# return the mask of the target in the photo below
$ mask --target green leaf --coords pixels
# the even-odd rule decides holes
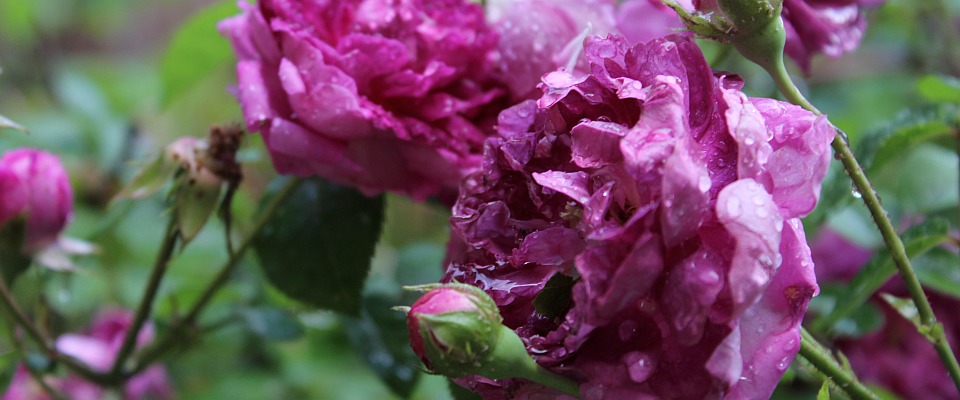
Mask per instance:
[[[164,153],[160,153],[147,163],[137,172],[131,180],[115,197],[115,199],[139,199],[150,195],[161,189],[173,175],[176,169],[176,164],[167,161],[167,157]]]
[[[848,316],[869,299],[871,295],[896,273],[896,267],[888,251],[882,250],[875,255],[853,279],[850,283],[848,290],[838,297],[835,308],[828,314],[814,321],[814,329],[820,332],[830,331],[838,321]],[[950,239],[948,234],[949,224],[943,219],[931,219],[913,227],[903,234],[902,238],[908,257],[913,258],[925,253],[940,244]]]
[[[268,341],[288,341],[300,338],[304,333],[303,327],[295,315],[285,310],[271,307],[255,307],[241,310],[240,314],[249,330],[261,338]]]
[[[949,249],[942,247],[938,247],[931,250],[927,253],[917,258],[914,262],[915,272],[923,286],[944,295],[950,296],[960,299],[960,263],[960,254],[954,249]]]
[[[829,383],[829,381],[824,381],[817,395],[816,399],[819,400],[830,400]]]
[[[894,120],[883,127],[867,134],[860,139],[856,151],[857,156],[866,172],[876,171],[888,162],[896,158],[907,149],[917,144],[952,135],[953,130],[960,126],[960,104],[941,104],[939,105],[906,110],[900,113]]]
[[[559,318],[564,316],[570,307],[572,296],[571,291],[574,283],[574,279],[561,273],[557,273],[548,281],[541,292],[536,297],[534,301],[534,305],[537,312],[546,317],[551,318]]]
[[[163,57],[160,69],[162,88],[161,107],[165,108],[200,82],[206,77],[219,69],[224,69],[231,65],[232,55],[229,42],[220,36],[216,28],[217,23],[225,18],[240,13],[234,1],[223,1],[207,7],[197,12],[181,25],[174,35]]]
[[[883,312],[874,304],[866,301],[850,313],[837,321],[832,328],[832,332],[835,336],[847,338],[857,338],[875,332],[883,326],[885,319]],[[819,295],[811,300],[808,310],[818,315],[825,315],[835,308],[838,300],[848,289],[846,284],[823,284]]]
[[[902,298],[886,293],[881,293],[880,297],[904,318],[912,322],[915,327],[921,328],[922,322],[920,319],[919,312],[913,300],[908,298]]]
[[[362,286],[370,267],[370,260],[381,229],[383,214],[383,196],[367,197],[355,190],[338,186],[319,179],[305,179],[279,207],[254,240],[253,245],[268,280],[278,289],[289,297],[316,307],[354,314],[359,313]],[[272,194],[268,194],[263,201],[268,201]]]
[[[352,346],[363,358],[370,367],[394,393],[403,398],[408,398],[419,380],[419,359],[413,352],[409,344],[405,314],[391,309],[399,301],[399,297],[380,294],[370,294],[363,297],[363,308],[359,317],[344,317],[343,321],[346,332]]]
[[[25,235],[25,229],[26,223],[24,218],[15,218],[0,227],[0,271],[6,283],[12,287],[14,280],[21,274],[27,270],[32,261],[30,257],[24,255],[23,250]]]
[[[926,75],[919,80],[917,84],[917,89],[921,96],[930,102],[947,103],[960,103],[960,80],[955,77],[935,75]]]

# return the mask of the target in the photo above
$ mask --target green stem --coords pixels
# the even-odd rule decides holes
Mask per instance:
[[[219,272],[184,317],[176,320],[168,330],[165,335],[143,351],[137,358],[137,364],[126,376],[133,376],[140,372],[167,353],[174,346],[182,331],[186,328],[195,324],[201,313],[219,290],[229,279],[245,252],[250,246],[260,231],[270,219],[280,205],[299,185],[301,181],[297,179],[291,179],[278,192],[265,207],[255,222],[249,234],[236,250],[220,268]]]
[[[561,375],[557,374],[537,365],[535,371],[523,377],[524,378],[547,387],[549,387],[560,391],[568,395],[580,398],[579,384],[576,381]]]
[[[501,326],[495,348],[489,362],[485,363],[480,371],[480,375],[495,379],[522,378],[562,392],[576,398],[580,398],[579,384],[573,379],[552,372],[540,366],[528,353],[520,337],[511,329],[505,326]]]
[[[930,304],[926,297],[921,284],[915,273],[902,241],[898,235],[871,184],[854,155],[846,139],[846,135],[838,128],[834,127],[837,133],[832,142],[833,148],[869,211],[914,302],[918,310],[922,326],[931,333],[931,341],[953,380],[955,385],[960,393],[960,367],[941,329],[934,329],[938,324]],[[774,80],[778,88],[789,101],[806,109],[818,116],[824,115],[805,98],[793,83],[781,61],[764,67]]]
[[[165,235],[148,281],[146,290],[142,298],[132,324],[126,333],[109,375],[116,377],[120,376],[124,365],[136,346],[137,338],[142,327],[152,311],[153,304],[163,277],[166,271],[175,249],[179,232],[177,225],[176,213],[172,212],[165,231]]]
[[[79,375],[90,381],[102,384],[109,384],[115,382],[106,375],[92,369],[83,362],[73,357],[58,352],[52,343],[35,325],[26,315],[15,300],[4,278],[0,275],[0,300],[8,310],[14,319],[14,323],[24,329],[31,338],[45,353],[50,358],[58,361],[62,363]]]
[[[799,355],[808,361],[816,368],[827,376],[833,381],[836,386],[848,394],[854,399],[859,400],[875,400],[880,398],[855,378],[855,376],[849,373],[840,366],[832,355],[804,329],[801,327],[801,344]]]

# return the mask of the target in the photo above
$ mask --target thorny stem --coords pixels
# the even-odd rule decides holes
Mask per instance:
[[[801,346],[798,354],[805,359],[817,369],[828,377],[839,388],[851,396],[851,398],[858,400],[875,400],[880,398],[862,384],[855,376],[849,373],[840,366],[832,355],[814,338],[805,329],[801,328]]]
[[[160,250],[156,259],[144,294],[142,298],[132,324],[126,333],[109,375],[119,377],[127,359],[134,350],[140,330],[151,313],[154,301],[166,270],[174,252],[179,234],[176,213],[171,213]]]
[[[291,179],[278,192],[267,205],[259,216],[247,237],[243,241],[220,268],[219,273],[207,287],[193,306],[183,318],[177,319],[167,331],[165,335],[149,347],[143,350],[137,358],[137,363],[126,376],[133,376],[145,369],[153,362],[160,358],[175,345],[183,330],[194,325],[201,313],[221,287],[226,283],[245,253],[259,233],[285,199],[298,187],[301,181],[297,179]]]
[[[837,133],[832,143],[833,148],[871,215],[918,310],[922,326],[921,331],[935,347],[943,363],[960,393],[960,367],[939,324],[912,266],[902,241],[898,235],[871,184],[853,153],[843,131],[834,126]],[[804,97],[793,83],[782,62],[764,67],[776,83],[778,88],[788,101],[804,108],[818,116],[825,115]]]

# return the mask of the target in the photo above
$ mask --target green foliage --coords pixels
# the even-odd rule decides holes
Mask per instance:
[[[927,253],[918,257],[913,262],[916,274],[924,287],[945,295],[960,299],[960,263],[960,254],[955,248],[951,249],[940,246],[932,249]]]
[[[150,195],[156,192],[166,185],[176,169],[176,165],[166,161],[166,154],[162,152],[152,157],[134,176],[115,197],[115,199],[139,199]]]
[[[220,184],[201,183],[191,177],[190,173],[179,176],[176,181],[177,192],[175,202],[179,232],[185,244],[190,242],[197,235],[213,214],[219,203],[221,188]]]
[[[955,103],[960,103],[960,79],[955,77],[936,75],[926,75],[919,80],[917,84],[917,90],[926,100],[932,102]]]
[[[537,312],[549,318],[559,318],[564,316],[569,309],[572,297],[571,291],[574,283],[574,279],[561,273],[557,273],[548,281],[541,292],[536,297],[534,301],[534,305]]]
[[[816,400],[830,400],[829,381],[825,381],[822,385],[817,395]]]
[[[23,246],[25,238],[25,222],[24,218],[15,218],[0,227],[0,273],[7,284],[11,285],[17,277],[28,269],[32,260],[23,253]]]
[[[364,296],[362,309],[359,317],[346,317],[343,321],[345,330],[352,346],[370,367],[392,391],[402,398],[409,398],[420,377],[418,368],[421,363],[410,347],[407,334],[406,317],[402,312],[391,310],[391,306],[397,305],[397,296],[374,293]]]
[[[850,283],[846,291],[839,296],[831,312],[815,320],[814,325],[815,330],[823,332],[832,330],[836,323],[856,310],[869,299],[871,295],[896,273],[896,268],[888,252],[884,250],[877,253]],[[933,219],[913,227],[906,232],[902,236],[907,255],[912,258],[916,257],[949,240],[949,225],[946,221],[939,219]]]
[[[305,179],[277,210],[255,239],[253,245],[267,279],[280,291],[292,298],[312,306],[356,315],[360,312],[362,287],[370,267],[370,260],[381,229],[384,202],[382,197],[367,197],[355,190],[338,186],[319,179]],[[267,195],[263,201],[268,201],[271,196]]]
[[[881,310],[873,303],[865,302],[833,324],[831,332],[836,336],[847,338],[856,338],[875,332],[883,326],[885,318]],[[816,315],[824,315],[836,308],[839,300],[847,290],[847,286],[843,284],[821,284],[821,293],[812,299],[809,305],[809,311]]]
[[[271,307],[253,307],[240,310],[240,315],[248,329],[262,339],[269,341],[289,341],[297,339],[303,336],[304,330],[297,317],[287,310]]]
[[[223,19],[239,12],[234,1],[221,1],[197,12],[177,30],[166,51],[160,69],[163,91],[160,104],[165,108],[180,96],[192,89],[206,77],[219,69],[228,68],[233,58],[228,41],[220,36],[216,29],[216,24]]]
[[[960,128],[960,104],[941,104],[902,111],[891,123],[866,135],[861,139],[857,148],[857,155],[866,172],[875,172],[888,163],[897,158],[912,147],[918,144],[951,136],[954,130]]]

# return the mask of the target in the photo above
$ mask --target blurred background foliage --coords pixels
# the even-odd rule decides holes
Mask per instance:
[[[9,130],[0,133],[0,151],[27,145],[59,153],[70,171],[76,198],[76,216],[66,235],[96,243],[100,252],[77,260],[79,270],[67,274],[34,268],[17,282],[15,294],[32,313],[49,309],[49,329],[58,332],[83,328],[96,310],[109,306],[136,307],[163,232],[166,217],[162,195],[135,201],[109,201],[142,162],[179,136],[205,136],[210,125],[240,121],[240,111],[229,90],[233,80],[233,58],[227,42],[216,33],[215,22],[238,11],[234,1],[203,0],[0,0],[0,113],[29,129],[29,136]],[[203,320],[210,329],[191,350],[165,360],[180,398],[229,399],[449,399],[446,379],[423,373],[407,345],[403,314],[388,310],[391,305],[410,304],[415,296],[400,291],[400,285],[438,281],[446,241],[448,212],[439,206],[387,195],[382,236],[378,242],[358,315],[349,316],[315,309],[289,299],[266,282],[255,257],[247,256],[230,284],[218,294]],[[868,170],[888,210],[903,229],[919,220],[941,217],[956,232],[958,217],[957,113],[960,95],[960,1],[893,0],[869,13],[869,29],[861,49],[838,60],[819,58],[802,87],[848,136],[862,156],[873,160]],[[213,221],[174,261],[162,286],[153,319],[158,328],[198,296],[227,256],[221,222]],[[824,223],[861,245],[878,249],[880,239],[838,165],[834,162],[819,209],[805,221],[811,235]],[[248,227],[268,183],[275,175],[258,135],[247,135],[240,154],[246,176],[234,203],[235,222],[241,232]],[[941,282],[936,290],[960,297],[960,272],[950,267],[954,253],[917,259],[917,268],[927,271],[927,282]],[[716,68],[743,74],[750,95],[771,96],[775,89],[762,71],[732,54],[715,63]],[[847,335],[861,335],[882,325],[882,315],[866,306],[844,317]],[[818,388],[793,382],[777,393],[782,398],[815,394]],[[843,290],[826,290],[811,308],[828,313]],[[8,377],[16,360],[0,356],[0,366]],[[723,52],[714,44],[703,44],[709,60]],[[10,354],[11,344],[2,339],[0,354]]]

